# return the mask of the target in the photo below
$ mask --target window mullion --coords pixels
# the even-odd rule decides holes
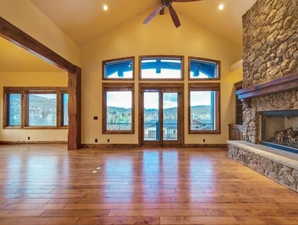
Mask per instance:
[[[28,93],[29,92],[25,91],[20,92],[22,93],[21,110],[21,119],[22,117],[21,127],[23,128],[28,126],[29,114],[28,96]]]
[[[62,126],[62,112],[63,114],[62,109],[62,93],[59,91],[57,91],[56,94],[57,98],[56,96],[57,99],[56,104],[56,124],[57,128]]]

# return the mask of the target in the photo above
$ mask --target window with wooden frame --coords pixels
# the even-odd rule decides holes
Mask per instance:
[[[10,88],[4,87],[4,128],[9,128],[30,129],[34,128],[39,129],[45,128],[46,129],[50,129],[67,128],[68,124],[68,94],[66,88],[38,88],[16,87]]]
[[[132,80],[134,79],[135,69],[134,70],[135,57],[126,57],[128,58],[123,58],[108,60],[103,61],[102,65],[103,79],[104,80]]]
[[[220,134],[220,84],[216,83],[191,83],[189,89],[189,134]]]
[[[140,72],[139,72],[141,81],[142,80],[183,80],[184,68],[184,57],[182,56],[141,56],[139,59]]]
[[[104,134],[134,134],[134,84],[121,84],[103,84],[103,109],[102,126]]]
[[[196,57],[189,57],[188,61],[189,63],[189,79],[192,80],[218,80],[220,79],[220,75],[221,65],[220,61],[216,60],[209,59]]]

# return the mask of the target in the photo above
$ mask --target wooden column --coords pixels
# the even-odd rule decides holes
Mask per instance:
[[[69,99],[69,118],[68,139],[68,149],[71,150],[79,149],[81,144],[81,69],[77,67],[74,72],[70,72],[68,73],[69,79],[68,77]]]

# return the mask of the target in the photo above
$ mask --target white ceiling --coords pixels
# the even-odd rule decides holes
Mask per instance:
[[[74,40],[78,43],[84,43],[106,32],[127,20],[132,18],[145,12],[149,13],[159,4],[159,0],[49,0],[31,0],[34,4],[50,18],[66,33]],[[184,16],[188,16],[213,32],[240,45],[242,39],[241,35],[242,31],[241,19],[243,14],[253,5],[256,0],[203,0],[202,2],[182,3],[174,3],[173,7],[177,9],[178,14],[184,14]],[[103,3],[109,4],[109,12],[104,12],[100,9]],[[217,9],[219,3],[225,3],[225,8],[222,12]]]

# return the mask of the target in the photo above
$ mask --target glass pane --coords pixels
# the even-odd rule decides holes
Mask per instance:
[[[172,57],[174,58],[143,58],[141,61],[141,78],[144,79],[181,79],[182,77],[182,61],[180,58],[176,58]]]
[[[104,65],[104,77],[108,79],[132,79],[133,77],[133,60],[131,59],[127,59],[123,60],[118,60],[107,62]]]
[[[178,93],[164,93],[163,96],[163,140],[171,141],[179,139],[178,138],[178,122],[177,124],[178,118]]]
[[[55,94],[29,94],[29,126],[56,126],[57,114],[57,95]]]
[[[218,78],[218,64],[214,62],[206,61],[201,60],[191,59],[190,64],[190,78],[193,79],[203,79]]]
[[[114,131],[128,131],[132,130],[132,91],[107,91],[106,96],[107,111],[106,116],[106,123],[107,130]]]
[[[190,93],[191,109],[191,130],[196,131],[209,131],[216,130],[216,118],[215,114],[216,106],[216,91],[191,91]]]
[[[63,114],[63,126],[68,126],[69,124],[68,106],[69,100],[69,94],[62,94],[62,98]]]
[[[9,94],[8,97],[8,122],[8,126],[21,126],[21,98],[22,98],[21,94]]]
[[[159,141],[160,139],[160,130],[159,109],[159,92],[144,92],[144,140],[147,141]]]

